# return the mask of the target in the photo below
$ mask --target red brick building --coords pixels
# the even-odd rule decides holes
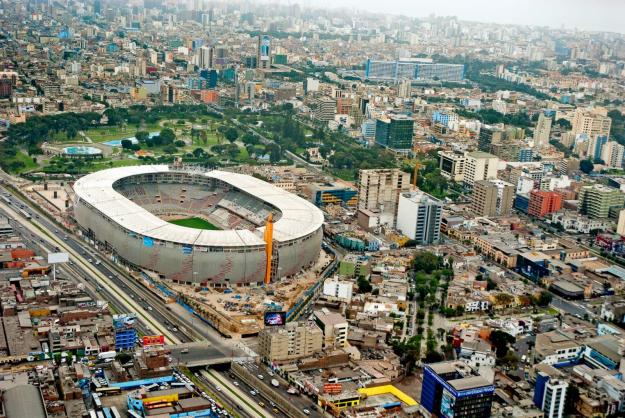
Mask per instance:
[[[546,215],[560,210],[562,206],[562,197],[558,192],[548,191],[534,190],[530,192],[528,212],[529,215],[542,218]]]

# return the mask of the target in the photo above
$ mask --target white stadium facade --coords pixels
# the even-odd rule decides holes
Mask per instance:
[[[132,266],[154,272],[165,278],[178,282],[195,283],[213,287],[255,285],[263,283],[267,266],[267,248],[271,248],[270,275],[272,280],[292,276],[315,263],[321,250],[323,213],[310,202],[255,177],[224,171],[206,171],[190,168],[161,165],[144,165],[109,169],[84,176],[75,183],[74,217],[84,235],[95,241]],[[190,217],[200,218],[214,225],[218,230],[199,229],[176,225],[167,221]],[[271,246],[267,246],[265,235],[266,222],[270,214],[273,218]]]

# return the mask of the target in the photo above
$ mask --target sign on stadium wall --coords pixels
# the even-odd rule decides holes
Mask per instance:
[[[149,336],[144,336],[143,339],[143,346],[162,345],[166,344],[165,343],[165,337],[162,335],[153,335]]]

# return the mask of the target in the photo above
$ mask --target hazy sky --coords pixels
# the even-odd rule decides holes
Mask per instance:
[[[576,28],[584,30],[620,32],[625,34],[625,0],[466,0],[281,0],[285,2],[298,2],[309,5],[327,7],[336,7],[341,6],[368,10],[375,12],[379,11],[420,17],[427,16],[433,13],[440,16],[447,16],[454,15],[464,20],[487,22],[527,24],[556,27]]]

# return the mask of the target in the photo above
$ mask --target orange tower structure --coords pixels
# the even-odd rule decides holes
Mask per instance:
[[[272,267],[271,269],[272,260],[273,238],[273,217],[270,213],[267,218],[266,223],[264,235],[264,239],[266,244],[266,268],[264,282],[265,284],[269,284],[271,281],[271,275]]]

